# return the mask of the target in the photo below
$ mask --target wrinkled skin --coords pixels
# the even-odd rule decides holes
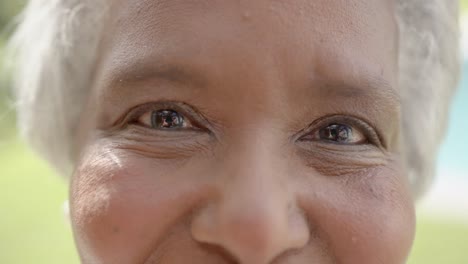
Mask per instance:
[[[92,90],[78,129],[79,157],[71,185],[71,216],[77,246],[83,263],[244,263],[248,264],[285,263],[314,263],[405,264],[414,236],[414,208],[403,165],[398,154],[400,113],[397,80],[398,31],[392,1],[341,0],[293,1],[263,0],[161,0],[141,1],[119,0],[109,2],[109,16],[100,48]],[[152,118],[159,110],[169,110],[184,120],[181,127],[158,127]],[[327,137],[331,123],[348,129],[342,138]]]

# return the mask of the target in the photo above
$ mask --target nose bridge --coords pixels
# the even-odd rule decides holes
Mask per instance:
[[[282,175],[281,161],[277,157],[274,144],[272,144],[272,135],[264,135],[260,132],[251,129],[243,140],[233,145],[225,162],[224,167],[225,173],[222,188],[222,197],[218,205],[217,217],[218,231],[223,238],[223,242],[227,248],[243,262],[247,262],[249,258],[254,257],[251,250],[258,254],[256,263],[260,263],[262,259],[266,258],[274,252],[278,251],[279,244],[287,231],[289,214],[288,208],[291,198],[288,194],[287,185],[283,184],[285,175]]]
[[[250,139],[231,145],[219,171],[220,187],[220,196],[209,209],[204,210],[198,220],[200,224],[195,227],[195,237],[203,242],[216,244],[224,248],[242,263],[267,263],[285,251],[303,246],[308,240],[307,223],[294,204],[294,191],[289,189],[286,162],[277,152],[274,136],[262,135],[250,131]]]
[[[238,215],[259,214],[256,218],[260,220],[260,217],[270,214],[273,216],[281,214],[279,208],[287,207],[292,200],[291,194],[288,189],[286,170],[286,162],[279,153],[278,144],[273,133],[265,133],[251,129],[246,132],[247,135],[237,142],[233,143],[225,156],[223,171],[219,176],[223,178],[222,183],[222,201],[224,210],[240,210],[235,208],[240,206],[243,213]]]
[[[239,218],[244,221],[249,220],[253,225],[255,221],[261,222],[267,219],[274,220],[267,223],[272,224],[284,219],[284,209],[287,208],[292,199],[287,186],[287,175],[284,175],[285,169],[282,163],[285,163],[278,156],[274,146],[268,143],[269,139],[265,137],[257,136],[255,140],[242,144],[236,144],[235,148],[240,148],[241,150],[231,152],[240,154],[234,154],[229,158],[225,160],[226,163],[224,167],[225,173],[222,187],[223,193],[221,201],[222,207],[219,209],[223,211],[222,216],[226,216],[233,215],[229,219]]]
[[[235,137],[225,152],[222,169],[226,172],[222,174],[226,183],[230,183],[233,185],[224,187],[228,189],[236,188],[236,185],[246,185],[242,187],[264,187],[262,188],[280,187],[277,181],[283,181],[285,176],[280,172],[284,169],[285,161],[280,158],[279,141],[271,128],[259,124],[260,128],[248,128],[243,131],[238,133],[240,135]]]

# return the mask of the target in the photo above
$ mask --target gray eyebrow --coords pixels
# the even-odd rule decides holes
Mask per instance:
[[[162,80],[175,83],[193,86],[201,86],[206,85],[207,81],[200,73],[192,68],[185,65],[180,65],[176,64],[135,62],[116,68],[111,71],[112,76],[110,79],[110,84],[114,87],[113,83],[117,85],[132,83],[138,83],[154,79]]]
[[[319,86],[317,93],[325,97],[342,97],[351,99],[356,98],[383,99],[389,100],[392,103],[400,104],[401,102],[400,94],[398,93],[397,89],[393,87],[386,81],[382,79],[374,79],[369,81],[363,82],[358,85],[353,85],[346,83],[332,83],[326,82]]]
[[[133,60],[127,63],[118,64],[109,71],[109,77],[106,86],[115,87],[133,87],[133,84],[143,83],[152,80],[165,81],[178,84],[181,84],[176,87],[205,87],[209,84],[208,80],[197,67],[189,64],[177,62],[170,62],[166,63],[162,57],[155,60],[145,58],[142,60]],[[387,80],[378,76],[369,76],[373,74],[365,74],[366,77],[355,83],[349,83],[345,81],[329,80],[311,80],[311,87],[317,95],[325,98],[338,97],[350,99],[365,98],[379,103],[401,105],[401,100],[400,95],[397,89],[390,84]]]

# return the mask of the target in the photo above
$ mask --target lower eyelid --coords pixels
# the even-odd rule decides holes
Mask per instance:
[[[350,144],[328,143],[322,141],[312,142],[304,142],[297,147],[303,155],[315,159],[322,159],[335,160],[338,162],[343,162],[347,160],[360,163],[363,162],[362,158],[367,157],[371,157],[381,159],[388,155],[379,148],[374,145],[370,144]]]

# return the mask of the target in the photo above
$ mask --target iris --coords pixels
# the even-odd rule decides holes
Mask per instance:
[[[340,143],[345,143],[349,142],[352,137],[352,128],[346,125],[340,124],[332,124],[328,126],[324,128],[323,128],[319,131],[319,135],[320,139],[325,140],[332,141]]]
[[[152,111],[151,122],[151,126],[156,129],[174,129],[183,128],[185,123],[184,124],[184,117],[176,111],[168,109],[164,110]]]

